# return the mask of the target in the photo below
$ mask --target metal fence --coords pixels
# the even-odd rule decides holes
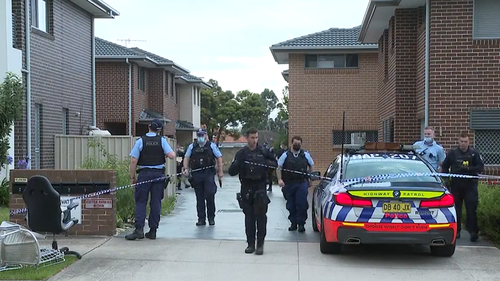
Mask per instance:
[[[102,150],[106,151],[111,155],[116,155],[117,160],[128,160],[130,152],[135,143],[138,138],[130,136],[98,136],[64,135],[55,135],[55,169],[80,169],[83,163],[87,157],[92,157],[97,158],[102,157]],[[166,166],[166,174],[173,175],[177,172],[175,159],[167,159]],[[175,186],[171,183],[167,189],[168,196],[175,194]],[[166,138],[170,146],[175,150],[177,144],[175,139]],[[103,150],[94,145],[98,142]]]
[[[474,135],[474,145],[478,150],[483,159],[485,165],[500,165],[500,130],[475,130]]]

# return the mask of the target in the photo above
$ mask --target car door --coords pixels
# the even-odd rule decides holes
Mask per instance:
[[[339,166],[339,157],[337,157],[329,166],[324,175],[327,178],[323,178],[316,188],[315,209],[316,214],[321,214],[323,207],[325,203],[328,199],[329,194],[331,194],[328,188],[331,184],[333,179],[334,182],[337,177]]]

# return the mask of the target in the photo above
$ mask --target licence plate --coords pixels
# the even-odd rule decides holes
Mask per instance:
[[[410,203],[396,202],[392,202],[390,203],[383,203],[382,208],[383,213],[410,213],[411,211],[411,205]]]

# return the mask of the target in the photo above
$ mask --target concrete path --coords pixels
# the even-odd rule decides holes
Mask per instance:
[[[482,239],[477,243],[468,242],[468,233],[463,232],[455,254],[452,258],[438,258],[430,256],[428,247],[376,246],[349,246],[343,255],[324,255],[319,252],[319,234],[312,231],[309,219],[305,233],[288,232],[287,212],[281,192],[276,185],[274,191],[270,196],[272,201],[268,215],[268,234],[266,238],[265,253],[261,256],[244,254],[245,243],[244,226],[244,217],[237,205],[235,194],[239,188],[237,179],[226,175],[223,181],[223,188],[218,190],[216,225],[197,227],[194,190],[190,188],[180,191],[176,208],[172,214],[162,219],[158,234],[157,240],[126,241],[123,234],[107,241],[99,240],[93,244],[87,241],[88,246],[101,243],[100,247],[87,249],[83,258],[50,280],[152,280],[254,280],[319,280],[349,278],[349,280],[441,280],[500,280],[500,251]],[[74,250],[84,249],[83,244],[74,243]]]

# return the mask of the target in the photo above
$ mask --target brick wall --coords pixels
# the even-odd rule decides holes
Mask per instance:
[[[115,235],[116,229],[116,193],[109,193],[98,196],[81,200],[81,222],[68,230],[68,235],[102,235],[111,236]],[[24,179],[28,180],[32,175],[41,175],[47,177],[53,185],[61,183],[73,183],[78,182],[87,183],[91,182],[102,183],[110,183],[109,189],[115,187],[116,175],[116,171],[92,170],[11,170],[10,181],[10,193],[9,208],[12,210],[27,208],[21,194],[13,194],[12,186],[17,179]],[[112,208],[90,208],[86,203],[95,198],[112,200]],[[26,222],[24,219],[25,214],[18,214],[9,218],[12,222],[26,226]],[[68,192],[66,195],[61,192],[61,196],[77,197],[83,194]],[[72,216],[76,217],[77,213],[72,210]]]
[[[166,81],[166,90],[164,95],[163,106],[163,112],[164,116],[173,121],[165,125],[164,131],[164,135],[175,137],[175,123],[179,116],[179,107],[176,103],[175,86],[174,87],[175,81],[173,75],[166,71],[165,77]]]
[[[40,168],[54,168],[54,134],[61,134],[63,130],[62,122],[63,108],[69,108],[69,124],[70,134],[79,134],[82,126],[92,125],[91,27],[92,20],[90,15],[68,1],[53,0],[49,11],[48,20],[51,26],[46,34],[32,27],[31,34],[31,60],[32,128],[35,129],[35,103],[42,104],[40,161]],[[15,155],[16,161],[27,154],[26,135],[26,110],[23,109],[23,118],[15,123]],[[24,0],[13,0],[13,12],[17,14],[16,25],[16,33],[18,34],[17,47],[23,49],[23,62],[25,62],[24,41]],[[32,133],[32,167],[35,167],[35,135]],[[82,122],[80,125],[80,118],[75,116],[76,111],[81,113]]]
[[[474,132],[469,130],[469,113],[472,108],[500,108],[499,90],[500,68],[499,54],[500,50],[500,40],[472,40],[473,18],[473,0],[457,1],[437,0],[431,2],[430,27],[430,71],[429,100],[429,125],[436,127],[436,139],[447,150],[456,147],[458,134],[462,131],[468,131],[472,137]],[[379,39],[379,103],[381,120],[395,115],[395,142],[412,142],[420,138],[420,119],[424,119],[425,63],[425,20],[424,7],[413,9],[398,9],[389,22],[389,27]],[[499,167],[487,167],[486,173],[500,173]],[[472,145],[474,140],[471,136]]]
[[[309,150],[316,164],[315,169],[323,172],[337,154],[332,150],[333,142],[332,130],[342,130],[342,111],[346,110],[346,130],[378,130],[378,114],[376,105],[377,101],[377,88],[375,87],[377,79],[377,53],[359,55],[359,69],[304,69],[304,55],[291,54],[289,62],[289,131],[290,139],[295,135],[300,135],[303,139],[303,148]]]
[[[133,121],[135,125],[139,120],[139,116],[142,110],[147,109],[149,105],[148,100],[147,92],[149,88],[149,82],[148,80],[149,76],[149,72],[145,70],[145,92],[138,88],[139,83],[138,75],[139,67],[137,64],[133,64],[132,71],[132,111]],[[136,132],[136,127],[137,126],[133,125],[133,135],[139,134],[142,132]]]
[[[129,88],[128,84],[129,70],[129,65],[124,62],[102,62],[96,61],[96,94],[97,126],[100,128],[105,128],[104,122],[124,122],[128,131],[128,94]]]

